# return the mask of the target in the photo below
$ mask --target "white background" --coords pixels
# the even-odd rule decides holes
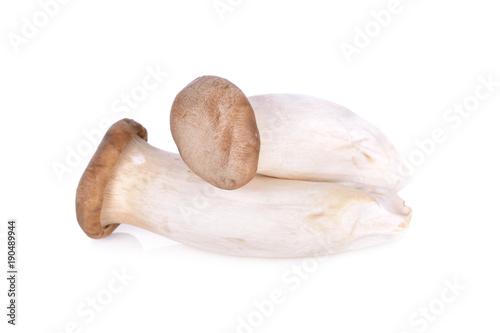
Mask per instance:
[[[11,41],[13,34],[21,36],[25,17],[30,21],[42,10],[37,0],[1,1],[0,12],[1,201],[0,206],[2,271],[6,265],[5,231],[8,218],[16,218],[18,225],[18,327],[6,325],[7,284],[3,277],[0,292],[1,332],[237,332],[241,321],[253,317],[254,327],[240,328],[240,332],[499,332],[500,301],[498,190],[500,162],[498,158],[500,86],[464,120],[453,123],[443,118],[448,109],[474,95],[480,76],[500,82],[500,22],[494,0],[458,1],[401,0],[399,12],[379,31],[373,30],[369,43],[347,60],[341,49],[342,42],[354,44],[358,29],[375,28],[371,14],[387,8],[390,1],[292,1],[237,0],[221,19],[210,0],[188,1],[71,1],[62,5],[44,27],[16,48]],[[65,162],[69,150],[85,144],[84,131],[98,130],[101,120],[115,121],[123,117],[113,107],[115,101],[141,83],[149,66],[170,73],[159,86],[126,115],[147,127],[151,144],[164,150],[177,151],[169,132],[169,110],[175,94],[195,78],[208,73],[230,79],[248,95],[277,92],[300,93],[322,97],[344,105],[382,129],[405,158],[422,156],[415,141],[428,140],[437,127],[446,132],[446,140],[429,151],[414,170],[412,183],[399,193],[415,213],[408,232],[400,240],[375,247],[326,257],[300,279],[292,269],[315,261],[240,258],[213,254],[193,249],[137,228],[122,225],[109,238],[89,240],[76,223],[74,201],[76,186],[90,157],[89,153],[59,178],[53,166]],[[281,291],[285,300],[261,321],[255,303],[268,300],[274,289]],[[121,270],[133,277],[121,291],[106,299],[108,285]],[[97,295],[108,302],[91,316],[86,303]],[[431,307],[436,315],[422,321],[417,312]],[[466,287],[455,294],[446,289],[450,282]],[[442,293],[454,299],[444,304]],[[83,316],[77,310],[88,309]]]

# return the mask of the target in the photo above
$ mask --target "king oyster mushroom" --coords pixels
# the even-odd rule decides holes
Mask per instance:
[[[232,255],[266,257],[296,257],[327,254],[377,244],[391,239],[405,231],[411,218],[411,211],[395,193],[381,188],[376,194],[334,183],[281,179],[257,175],[245,187],[232,191],[222,190],[209,185],[190,170],[178,155],[160,150],[148,144],[146,130],[138,123],[129,119],[124,119],[114,124],[107,132],[82,177],[77,190],[76,201],[77,220],[84,231],[91,238],[105,238],[121,223],[131,224],[162,235],[179,242],[205,250]],[[208,187],[212,190],[205,196],[208,204],[199,208],[193,200]]]
[[[404,185],[404,179],[401,175],[403,160],[390,142],[379,129],[346,108],[326,100],[310,96],[290,94],[272,94],[252,96],[247,99],[242,91],[228,80],[215,76],[203,76],[190,83],[178,94],[173,103],[170,117],[172,134],[183,159],[193,171],[213,185],[225,189],[234,189],[245,185],[257,173],[278,178],[345,183],[355,187],[380,187],[398,191]]]

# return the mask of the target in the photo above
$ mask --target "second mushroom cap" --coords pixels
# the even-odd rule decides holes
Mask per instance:
[[[260,147],[260,138],[253,109],[245,95],[240,89],[228,80],[214,76],[204,76],[198,78],[185,87],[176,97],[171,108],[170,122],[172,135],[177,145],[181,156],[190,169],[207,182],[219,188],[231,190],[244,186],[255,176],[258,164]]]

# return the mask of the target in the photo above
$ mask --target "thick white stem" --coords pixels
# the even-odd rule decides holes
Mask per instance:
[[[228,191],[213,187],[191,172],[177,154],[169,153],[153,147],[139,137],[134,137],[122,152],[106,187],[101,216],[102,226],[114,223],[126,223],[141,227],[188,245],[211,251],[234,255],[268,257],[296,257],[330,253],[370,245],[388,240],[404,231],[409,224],[411,211],[398,196],[387,191],[376,194],[370,194],[338,184],[280,179],[257,175],[251,182],[238,190]]]
[[[309,96],[289,94],[269,94],[248,97],[254,111],[261,138],[261,145],[258,169],[258,173],[269,176],[292,179],[363,184],[368,186],[383,187],[397,191],[403,187],[405,174],[404,162],[394,147],[379,129],[346,108],[329,101]]]

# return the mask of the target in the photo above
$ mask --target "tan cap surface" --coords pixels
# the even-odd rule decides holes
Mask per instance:
[[[147,131],[143,126],[131,119],[122,119],[111,126],[105,135],[83,174],[78,185],[76,196],[76,212],[78,223],[86,234],[91,238],[97,239],[105,237],[112,233],[119,224],[111,224],[103,228],[100,221],[100,217],[103,200],[104,191],[112,170],[121,152],[132,138],[137,135],[147,141]]]
[[[172,134],[181,156],[190,169],[207,182],[217,187],[230,190],[238,188],[248,183],[256,174],[258,163],[260,147],[260,139],[253,109],[243,92],[236,86],[228,80],[214,76],[203,76],[193,81],[177,95],[172,105],[170,122]]]

